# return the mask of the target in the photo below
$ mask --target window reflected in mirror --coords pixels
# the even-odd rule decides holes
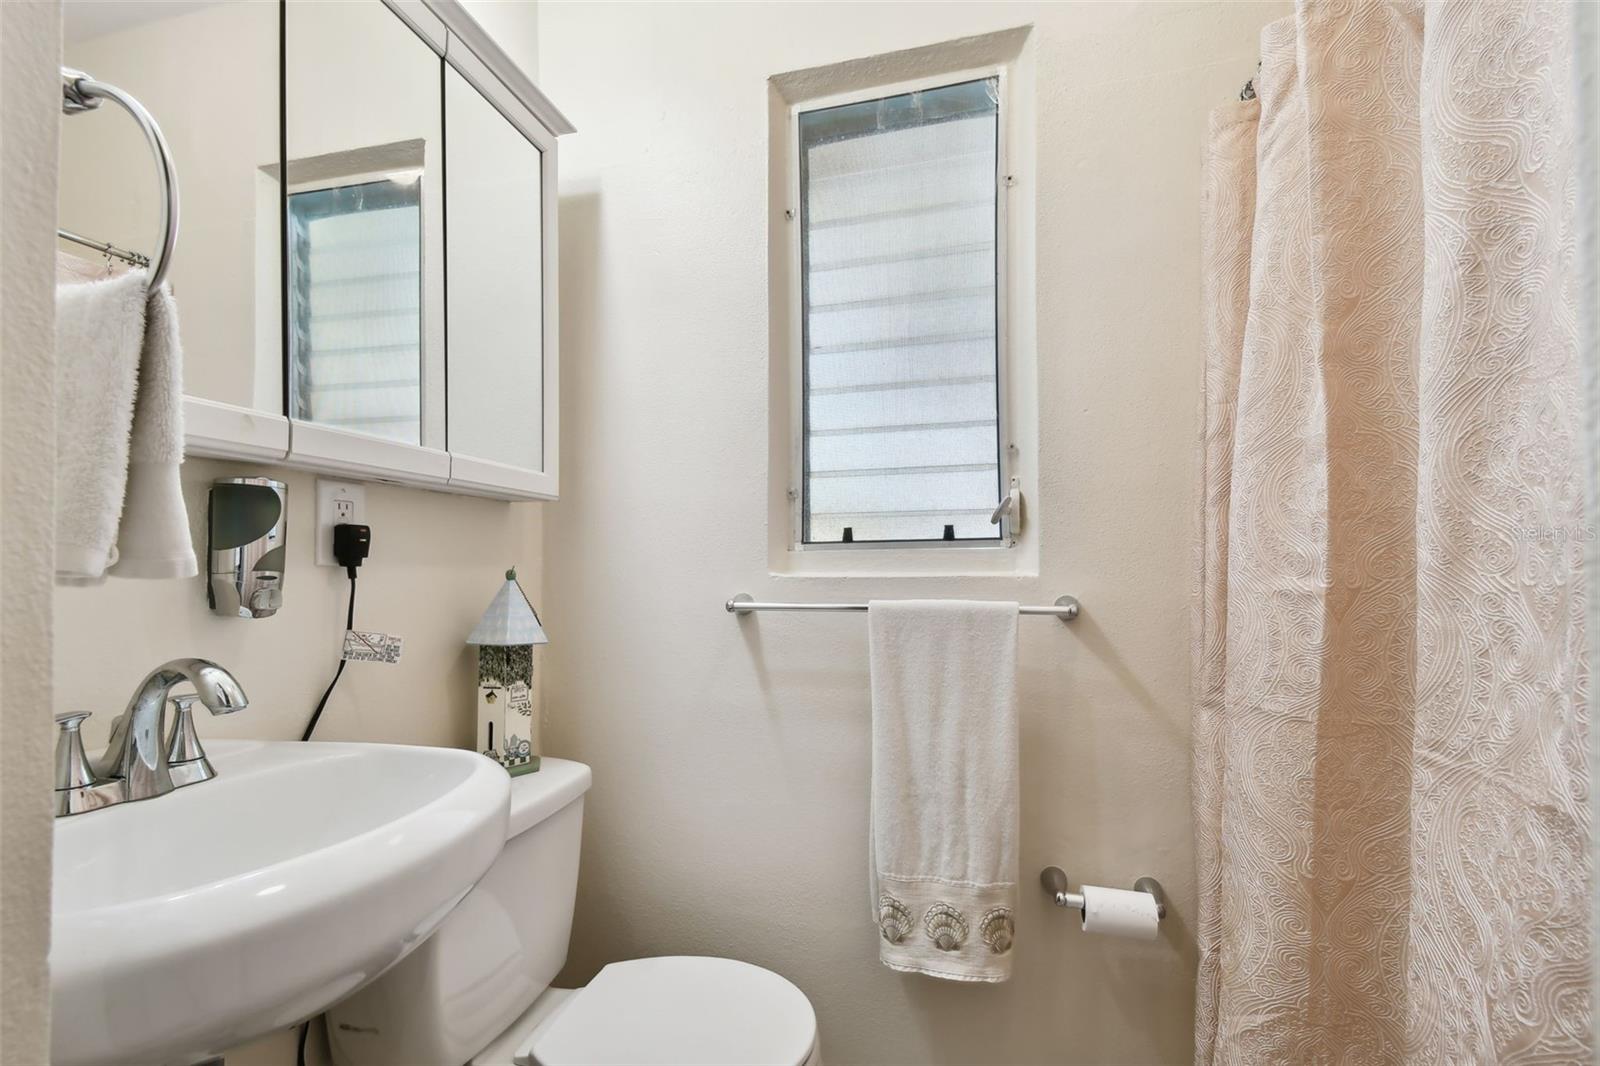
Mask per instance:
[[[300,424],[433,449],[445,448],[444,255],[444,131],[440,56],[381,0],[349,0],[337,3],[290,3],[285,10],[285,306],[284,378],[289,416]]]
[[[422,269],[422,172],[417,169],[363,180],[342,179],[324,187],[292,187],[289,197],[290,403],[292,417],[414,444],[421,443]]]

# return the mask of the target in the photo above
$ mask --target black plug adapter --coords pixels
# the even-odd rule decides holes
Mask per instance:
[[[351,580],[355,579],[357,570],[370,551],[371,531],[369,525],[361,524],[339,523],[334,526],[334,543],[333,550],[336,561],[345,566],[347,573]]]

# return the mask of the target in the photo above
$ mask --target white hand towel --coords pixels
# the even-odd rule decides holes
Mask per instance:
[[[117,539],[117,560],[108,572],[115,576],[137,578],[188,578],[199,572],[179,476],[184,450],[182,352],[175,299],[165,283],[148,300],[132,429],[126,493]]]
[[[958,601],[876,601],[869,604],[870,657],[873,717],[871,838],[880,960],[890,968],[954,980],[1000,982],[1010,977],[1017,891],[1018,767],[1016,675],[1017,604]]]
[[[115,573],[141,577],[187,577],[198,572],[176,472],[182,457],[181,362],[173,303],[165,287],[147,300],[146,273],[134,270],[106,280],[57,286],[57,361],[56,568],[58,584],[98,583],[115,563]]]

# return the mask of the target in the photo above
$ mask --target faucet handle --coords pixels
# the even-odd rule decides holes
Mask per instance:
[[[55,780],[54,787],[57,791],[88,786],[98,783],[98,779],[89,764],[83,746],[80,729],[81,723],[91,716],[91,712],[74,712],[55,716],[58,730],[55,754]]]
[[[207,758],[194,727],[192,707],[201,698],[193,693],[169,697],[175,714],[167,744],[167,760],[169,772],[175,788],[207,780],[215,776],[215,771]]]
[[[55,716],[58,732],[55,753],[55,772],[54,776],[55,814],[59,816],[76,813],[117,802],[121,797],[115,793],[116,782],[103,780],[96,775],[85,753],[80,730],[81,723],[91,716],[91,712],[74,712]]]
[[[193,724],[192,707],[200,698],[194,694],[184,694],[171,697],[170,702],[174,712],[173,723],[167,742],[167,757],[169,764],[205,757]]]

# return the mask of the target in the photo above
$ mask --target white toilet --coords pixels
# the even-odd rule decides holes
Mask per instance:
[[[494,864],[427,941],[376,981],[329,1011],[327,1021],[334,1061],[344,1066],[603,1066],[755,1066],[821,1066],[813,1007],[797,987],[773,972],[734,960],[690,956],[640,959],[608,965],[583,989],[567,990],[548,987],[565,962],[575,902],[584,798],[592,779],[588,765],[547,757],[538,772],[513,779],[506,845]]]

